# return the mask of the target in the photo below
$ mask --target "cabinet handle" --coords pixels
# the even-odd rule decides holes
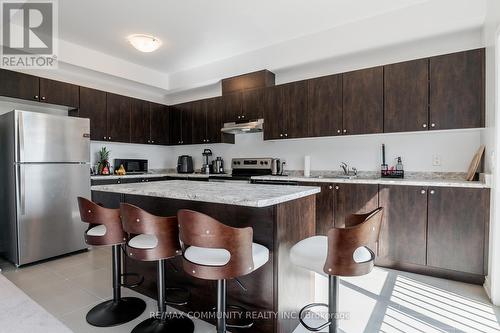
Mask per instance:
[[[237,116],[237,119],[241,119],[241,116]]]
[[[151,141],[154,145],[155,141],[154,140]]]
[[[330,190],[334,188],[333,187],[331,184],[329,187]]]
[[[108,137],[108,140],[111,140],[111,137]]]
[[[122,182],[119,180],[116,182],[119,184]]]
[[[335,189],[338,190],[339,190],[339,186],[335,186]]]
[[[341,130],[339,129],[338,128],[337,133],[341,133]]]
[[[431,123],[431,127],[434,128],[436,126],[435,123]]]
[[[108,139],[105,137],[107,136],[103,137],[103,141],[104,140]]]
[[[46,100],[46,98],[47,97],[43,96],[42,95],[41,100]]]
[[[280,137],[283,137],[283,134],[280,134]]]
[[[424,123],[422,126],[424,128],[428,127],[426,126],[428,125]]]
[[[435,192],[436,191],[432,190],[430,192],[431,195],[435,194]]]
[[[210,142],[209,138],[208,140],[207,138],[206,142]]]
[[[343,133],[347,133],[347,130],[345,129],[344,128]]]
[[[246,117],[243,115],[240,117],[243,119]]]
[[[149,141],[148,139],[147,143],[151,143],[150,139]]]
[[[144,181],[149,182],[149,180],[147,179]]]
[[[34,97],[35,100],[38,100],[39,98],[38,94],[37,96],[36,94]]]
[[[421,194],[425,194],[426,192],[427,191],[422,189],[421,192]]]
[[[289,134],[285,133],[285,137],[288,137],[288,135]]]
[[[146,180],[143,179],[140,181],[144,182]]]

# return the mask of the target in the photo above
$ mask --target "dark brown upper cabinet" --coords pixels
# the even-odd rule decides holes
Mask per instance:
[[[157,145],[169,145],[170,141],[169,106],[154,103],[150,103],[150,143]]]
[[[175,145],[179,145],[190,144],[192,143],[193,113],[193,102],[184,103],[173,106],[170,111],[170,144]]]
[[[28,100],[32,100],[39,101],[39,79],[38,77],[4,69],[0,69],[0,96],[3,96]]]
[[[106,92],[84,87],[80,87],[80,106],[78,110],[70,111],[70,115],[73,115],[90,119],[90,130],[91,140],[104,141],[108,141],[107,121]]]
[[[484,75],[485,67],[485,49],[476,49],[478,50],[467,51],[430,58],[430,129],[447,129],[484,127],[484,109],[485,79]]]
[[[79,86],[63,82],[42,78],[40,78],[40,96],[39,100],[43,102],[56,105],[60,105],[67,106],[73,108],[79,108]]]
[[[130,120],[130,142],[135,143],[142,144],[151,143],[150,132],[151,119],[150,112],[150,102],[142,100],[136,99],[131,99]]]
[[[211,143],[218,143],[222,141],[222,136],[221,129],[223,125],[222,122],[222,97],[214,97],[206,100],[206,142]]]
[[[107,93],[107,113],[108,135],[108,140],[115,142],[130,142],[131,117],[132,98],[120,95],[109,93]]]
[[[192,117],[192,143],[197,144],[206,143],[206,113],[207,113],[205,100],[201,100],[188,103],[189,107]]]
[[[378,185],[374,184],[349,184],[343,183],[341,184],[335,184],[334,191],[335,198],[334,203],[335,210],[334,211],[334,221],[335,227],[345,227],[345,220],[348,215],[353,214],[361,214],[369,212],[375,209],[379,206],[378,193]]]
[[[265,106],[265,101],[264,99],[265,89],[258,89],[246,90],[241,93],[242,97],[242,109],[240,117],[238,120],[248,121],[249,120],[254,120],[263,118],[264,114]]]
[[[486,257],[485,252],[489,214],[489,201],[490,191],[486,189],[456,188],[429,188],[428,211],[428,220],[427,265],[450,270],[482,275],[486,274]]]
[[[306,137],[308,133],[308,126],[309,120],[307,106],[307,81],[298,81],[266,89],[264,98],[265,106],[264,139],[281,139]]]
[[[343,134],[351,135],[358,134],[362,134],[383,133],[383,105],[384,101],[383,94],[383,66],[355,71],[343,74]]]
[[[193,126],[192,127],[192,144],[217,143],[221,141],[221,133],[220,131],[222,126],[220,114],[221,114],[221,98],[209,98],[207,99],[201,100],[189,103],[191,105],[192,119]]]
[[[314,137],[342,135],[342,74],[312,79],[308,81],[308,105],[309,123],[308,136]]]
[[[429,59],[418,59],[420,60],[411,61],[384,66],[384,132],[394,132],[417,131],[427,130],[429,126],[428,122],[429,102]]]
[[[226,95],[222,96],[221,103],[220,101],[221,107],[221,111],[222,123],[234,122],[238,122],[242,121],[241,115],[243,114],[242,109],[242,95],[239,91],[235,93],[233,93]]]
[[[383,186],[381,185],[379,189],[379,196],[380,206],[384,208],[382,225],[379,237],[379,256],[377,260],[378,264],[396,268],[401,266],[397,265],[411,264],[426,265],[427,217],[427,188],[415,186]]]

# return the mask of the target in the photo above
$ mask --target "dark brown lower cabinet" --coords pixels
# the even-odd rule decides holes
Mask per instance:
[[[434,267],[480,275],[486,274],[486,239],[489,214],[489,190],[485,189],[459,188],[429,188],[428,211],[428,220],[427,265]]]
[[[378,264],[393,266],[397,267],[400,263],[408,263],[422,265],[426,264],[427,215],[427,188],[415,186],[383,186],[381,185],[379,189],[379,196],[380,206],[384,208],[382,226],[379,238],[379,243]]]
[[[377,208],[379,204],[378,199],[378,184],[350,184],[340,183],[335,185],[334,202],[334,221],[335,227],[345,227],[345,219],[348,215],[366,213]]]
[[[327,235],[328,230],[334,227],[334,184],[330,183],[301,183],[301,185],[308,186],[314,186],[321,187],[321,192],[316,195],[316,235]]]

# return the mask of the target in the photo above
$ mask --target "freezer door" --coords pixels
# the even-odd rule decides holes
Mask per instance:
[[[22,111],[16,111],[17,162],[23,163],[68,162],[90,162],[90,124],[89,119],[77,118]]]
[[[84,233],[88,225],[81,222],[77,200],[78,196],[90,198],[90,178],[87,165],[83,164],[19,164],[16,166],[17,190],[18,242],[19,265],[25,264],[44,259],[68,253],[86,248],[84,240]]]

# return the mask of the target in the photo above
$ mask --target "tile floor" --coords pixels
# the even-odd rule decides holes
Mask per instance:
[[[375,268],[371,274],[362,277],[342,279],[340,291],[340,310],[348,314],[350,319],[340,321],[341,333],[404,332],[430,333],[434,332],[447,333],[456,332],[479,333],[500,332],[500,308],[491,305],[482,287],[446,280],[380,268]],[[141,321],[148,317],[149,312],[155,310],[156,304],[154,300],[124,288],[123,295],[142,297],[147,303],[148,307],[141,317],[127,324],[113,328],[106,329],[90,327],[85,321],[85,313],[95,305],[111,297],[111,251],[106,248],[99,248],[82,253],[17,269],[7,262],[0,262],[3,274],[34,300],[75,332],[100,332],[104,333],[121,332],[129,332]],[[196,333],[212,333],[216,331],[213,326],[201,321],[195,321]],[[324,302],[326,278],[317,276],[318,287],[317,299]],[[294,333],[306,333],[305,329],[298,327]]]

